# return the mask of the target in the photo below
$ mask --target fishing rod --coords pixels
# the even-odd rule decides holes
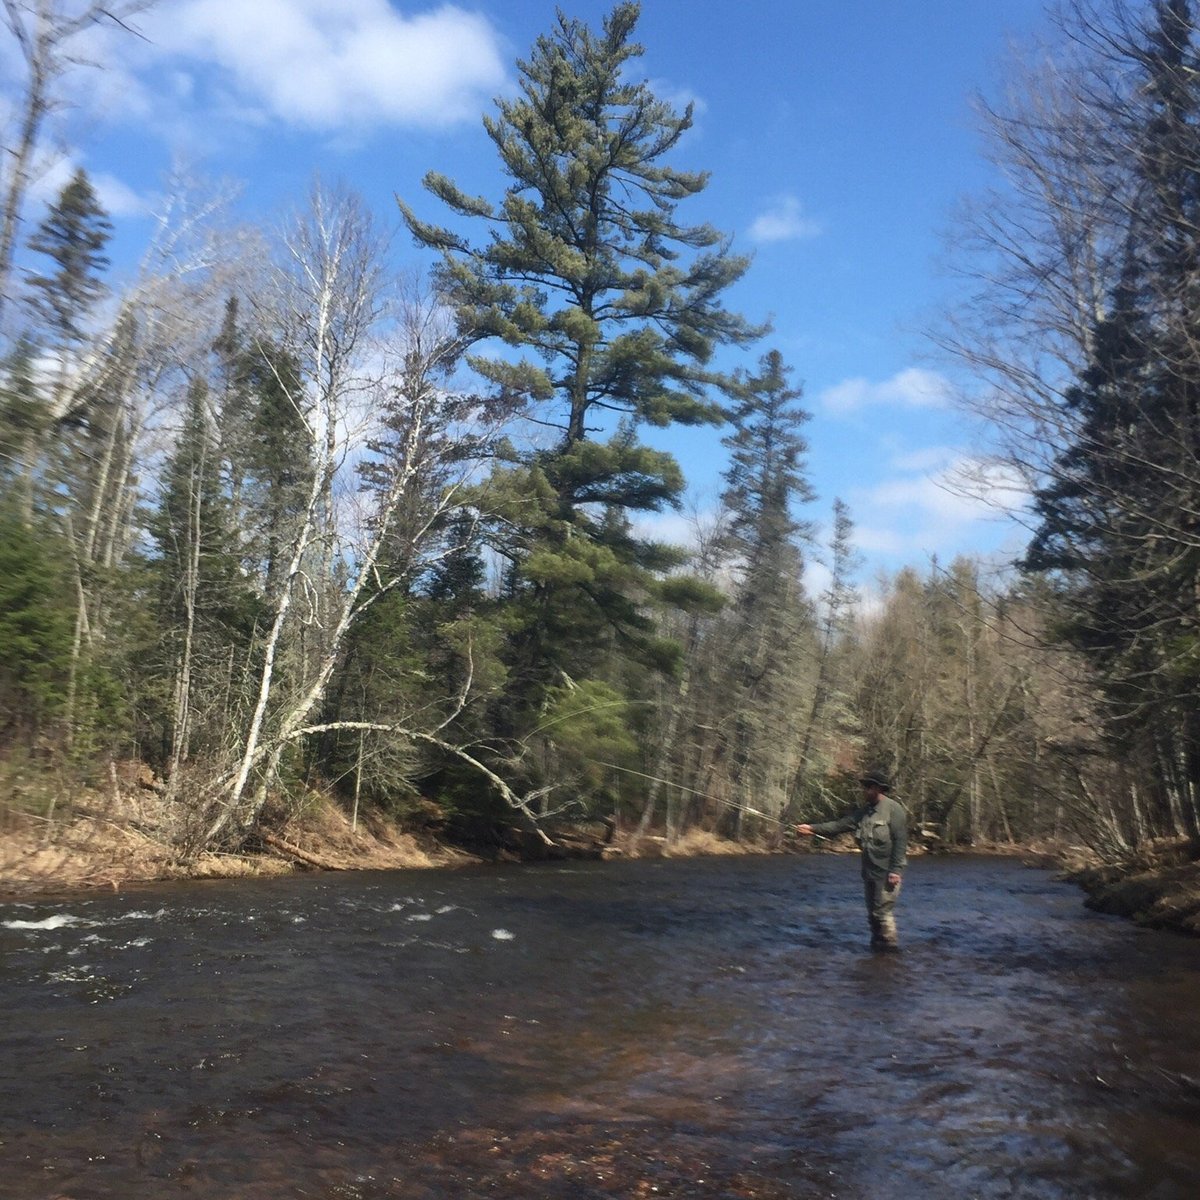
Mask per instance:
[[[783,820],[747,806],[666,780],[640,771],[599,760],[587,759],[590,763],[652,781],[759,818],[776,824],[785,830],[793,829],[796,823]],[[598,709],[622,706],[627,701],[612,701],[598,704],[565,714],[539,725],[522,739],[525,744],[532,735],[563,721],[573,719],[585,713]],[[818,841],[831,841],[827,836],[814,833],[807,835]],[[638,703],[656,705],[655,701],[643,701]]]
[[[664,785],[701,798],[774,823],[785,829],[794,828],[795,823],[787,821],[744,805],[666,780],[637,770],[598,760],[589,760],[595,765],[611,769]],[[821,841],[830,841],[823,835],[812,833],[812,837]]]

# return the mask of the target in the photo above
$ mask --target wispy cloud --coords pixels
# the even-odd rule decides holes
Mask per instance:
[[[820,224],[806,215],[799,199],[791,194],[775,198],[766,210],[758,215],[750,227],[749,234],[752,240],[764,243],[803,239],[818,236],[822,231]]]
[[[151,204],[118,178],[106,172],[89,173],[88,177],[100,205],[110,217],[140,217],[149,214]],[[36,204],[48,205],[57,201],[63,189],[73,176],[78,164],[66,157],[60,157],[38,174],[30,187],[29,198]]]
[[[962,546],[969,527],[999,523],[1011,529],[1008,519],[1026,506],[1029,496],[1025,484],[1012,468],[962,453],[935,473],[922,473],[885,479],[851,494],[851,505],[856,514],[855,545],[869,553],[910,557],[914,554],[946,553],[947,548]]]
[[[826,390],[817,398],[824,411],[837,415],[847,415],[874,406],[933,409],[948,407],[952,393],[950,383],[936,372],[914,367],[905,369],[886,380],[873,382],[864,377],[850,378]]]
[[[168,65],[176,101],[233,91],[249,120],[263,116],[288,125],[325,132],[363,125],[404,124],[437,127],[477,115],[506,74],[498,35],[484,16],[449,4],[407,17],[383,0],[183,0],[151,11],[143,26],[161,61]]]

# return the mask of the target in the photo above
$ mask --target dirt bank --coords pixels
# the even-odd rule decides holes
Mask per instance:
[[[449,844],[428,825],[416,832],[371,811],[354,824],[338,805],[321,795],[313,795],[297,812],[269,812],[259,831],[242,853],[207,853],[186,860],[178,847],[186,843],[178,812],[154,791],[135,787],[116,787],[111,794],[85,793],[50,817],[0,808],[0,902],[97,888],[113,890],[161,880],[269,876],[308,870],[378,870],[446,867],[489,861],[534,861],[552,859],[666,858],[765,852],[762,847],[731,842],[710,833],[693,831],[672,842],[657,836],[638,838],[619,831],[609,832],[602,824],[553,830],[553,846],[513,828],[495,845],[465,848]]]
[[[315,797],[298,813],[274,819],[242,854],[205,853],[186,861],[178,848],[184,843],[168,805],[153,793],[132,791],[107,796],[85,795],[51,818],[12,811],[0,812],[0,900],[96,888],[119,889],[127,885],[173,879],[222,878],[276,875],[304,869],[389,869],[444,866],[475,859],[437,843],[431,836],[414,835],[373,814],[353,825],[343,812],[323,798]]]
[[[1066,877],[1081,886],[1087,894],[1086,905],[1098,911],[1129,917],[1142,925],[1200,935],[1200,840],[1180,839],[1149,844],[1121,864],[1085,867],[1067,872]]]

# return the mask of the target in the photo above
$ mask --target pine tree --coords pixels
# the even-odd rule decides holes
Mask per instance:
[[[51,273],[30,275],[27,282],[30,289],[29,308],[44,324],[53,345],[63,349],[77,347],[87,338],[86,319],[107,290],[101,276],[109,264],[105,249],[111,237],[112,226],[93,189],[85,171],[79,169],[65,186],[28,243],[29,248],[48,257],[56,268]]]
[[[468,361],[496,390],[557,435],[554,443],[495,473],[487,490],[493,547],[508,560],[508,592],[522,615],[510,637],[508,658],[515,692],[503,709],[513,731],[557,681],[594,672],[616,638],[624,652],[670,667],[678,653],[656,638],[645,607],[655,590],[655,573],[679,562],[677,555],[606,521],[605,512],[652,512],[677,502],[684,478],[672,456],[637,443],[638,427],[717,422],[721,410],[709,392],[720,379],[710,363],[717,346],[743,344],[757,333],[722,305],[723,293],[747,268],[714,228],[681,224],[676,208],[705,187],[707,175],[676,170],[665,161],[692,123],[692,109],[677,113],[634,76],[641,48],[632,41],[639,5],[621,2],[606,18],[600,34],[560,14],[555,32],[539,38],[528,61],[520,62],[520,96],[498,102],[498,114],[484,121],[510,182],[500,205],[467,195],[443,175],[427,175],[425,186],[467,224],[485,228],[489,237],[476,241],[418,219],[406,205],[403,213],[417,241],[442,253],[441,285],[466,337],[517,350],[476,354]],[[596,438],[621,423],[605,442]]]

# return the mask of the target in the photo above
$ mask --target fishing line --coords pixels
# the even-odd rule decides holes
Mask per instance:
[[[636,776],[728,807],[774,823],[786,829],[794,826],[794,822],[789,822],[735,802],[687,787],[637,770],[598,760],[589,760],[592,764]],[[822,841],[829,841],[825,836],[814,833],[810,836]]]

